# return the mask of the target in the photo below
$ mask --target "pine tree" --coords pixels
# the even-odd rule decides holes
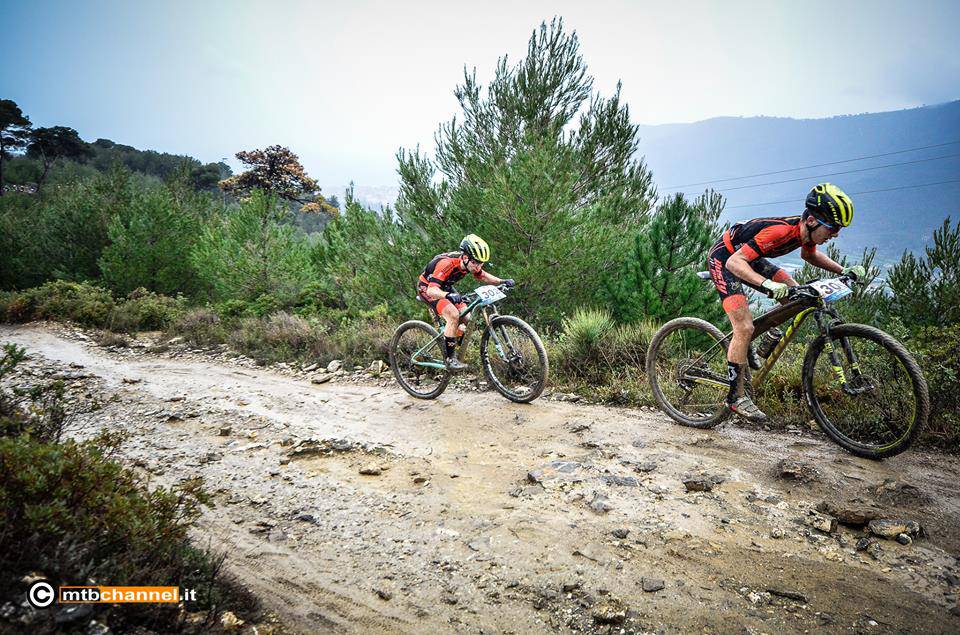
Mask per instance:
[[[707,193],[692,204],[681,194],[672,195],[659,206],[645,231],[636,234],[631,252],[622,262],[619,272],[608,280],[607,285],[612,313],[621,322],[634,322],[644,319],[664,321],[683,315],[697,316],[718,324],[724,313],[713,286],[698,277],[696,273],[706,267],[707,256],[719,233],[715,222],[722,208],[722,200],[714,193]]]
[[[463,83],[454,90],[463,113],[439,128],[433,160],[417,150],[398,152],[401,187],[396,213],[403,239],[396,245],[383,240],[383,261],[408,264],[403,276],[413,282],[419,270],[434,254],[454,248],[465,234],[477,233],[491,245],[493,274],[518,279],[519,287],[510,299],[514,310],[539,323],[559,324],[563,315],[582,305],[603,304],[603,279],[618,264],[616,256],[629,250],[634,233],[645,224],[653,196],[650,172],[637,156],[638,133],[617,88],[610,97],[597,96],[580,51],[577,33],[564,31],[562,20],[556,19],[533,32],[525,58],[513,65],[501,57],[489,86],[484,91],[473,73],[465,71]],[[404,257],[415,249],[413,260]]]

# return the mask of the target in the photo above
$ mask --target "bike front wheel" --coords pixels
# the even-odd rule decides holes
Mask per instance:
[[[726,355],[728,343],[723,333],[713,325],[701,319],[688,317],[674,319],[662,326],[654,336],[648,349],[645,367],[655,400],[664,412],[681,425],[697,428],[711,428],[726,419],[730,413],[724,402],[729,389]]]
[[[437,330],[427,323],[417,320],[411,320],[399,326],[391,341],[389,350],[390,364],[396,379],[403,389],[415,398],[432,399],[440,395],[446,388],[450,380],[450,374],[444,366],[444,355],[440,336]]]
[[[876,459],[892,456],[906,450],[926,423],[930,406],[927,386],[921,370],[912,356],[896,339],[876,328],[858,324],[841,324],[832,328],[829,337],[821,336],[811,343],[805,356],[803,370],[803,387],[810,410],[821,429],[835,442],[855,455]],[[831,347],[839,364],[835,366],[830,355]]]
[[[520,403],[528,403],[539,397],[546,385],[549,369],[547,354],[544,346],[534,329],[521,319],[511,316],[495,316],[481,337],[480,348],[481,362],[487,377],[495,389],[508,399]]]

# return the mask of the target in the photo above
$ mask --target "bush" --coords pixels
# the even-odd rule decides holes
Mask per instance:
[[[194,346],[211,346],[223,343],[227,338],[227,331],[218,314],[207,308],[195,308],[186,311],[170,324],[168,331],[172,334],[183,337],[185,341]]]
[[[201,234],[191,254],[191,261],[199,276],[212,290],[212,299],[255,301],[265,294],[273,296],[283,308],[293,306],[300,297],[304,288],[316,277],[310,258],[307,237],[297,228],[283,223],[289,215],[289,210],[275,198],[258,191],[250,198],[222,217],[209,224]]]
[[[62,381],[54,381],[49,383],[35,385],[27,389],[16,388],[9,392],[0,387],[0,437],[27,434],[40,441],[51,442],[59,442],[71,415],[65,407],[64,392],[64,385]],[[0,383],[6,377],[13,373],[16,367],[27,356],[24,349],[11,344],[5,344],[0,355]]]
[[[181,181],[173,180],[161,187],[142,188],[135,193],[127,210],[111,219],[108,228],[109,241],[98,261],[104,282],[119,294],[127,294],[141,286],[168,295],[179,293],[193,294],[198,290],[196,274],[190,262],[190,252],[200,232],[203,220],[211,215],[212,202],[209,196],[192,192],[189,185]]]
[[[57,280],[17,294],[6,302],[6,320],[16,322],[47,319],[69,319],[86,326],[102,326],[106,325],[115,307],[115,302],[110,291],[87,283],[80,283]]]
[[[661,325],[651,319],[617,327],[609,338],[609,345],[605,352],[605,359],[607,364],[612,367],[623,367],[643,371],[650,342]]]
[[[124,332],[134,332],[142,330],[163,330],[180,317],[185,311],[185,300],[181,297],[173,298],[157,294],[140,287],[129,294],[124,302],[116,306],[111,317],[110,326],[112,330]]]
[[[557,369],[564,375],[571,378],[585,379],[596,382],[601,381],[606,354],[605,348],[608,343],[608,337],[613,330],[614,324],[608,311],[596,309],[578,309],[572,316],[563,320],[561,333],[557,347]]]
[[[185,481],[174,489],[158,488],[149,492],[137,476],[109,457],[118,448],[119,436],[105,434],[89,442],[44,443],[27,435],[13,437],[0,438],[0,562],[0,596],[12,597],[22,591],[19,580],[27,572],[41,571],[53,585],[87,584],[90,579],[134,585],[168,584],[199,589],[195,609],[207,609],[226,598],[247,609],[255,610],[255,599],[224,584],[218,574],[222,561],[191,546],[186,535],[208,499],[198,480]],[[110,614],[111,629],[121,633],[142,626],[165,632],[178,630],[179,608],[172,605],[117,605],[97,607],[97,612]]]
[[[284,312],[278,312],[266,318],[248,317],[241,320],[238,328],[229,335],[228,342],[232,348],[263,362],[273,362],[304,357],[315,345],[320,333],[304,319]]]
[[[929,327],[920,330],[908,347],[915,353],[927,380],[932,406],[927,432],[927,436],[939,444],[948,444],[955,447],[960,439],[960,325],[956,324],[947,327]]]

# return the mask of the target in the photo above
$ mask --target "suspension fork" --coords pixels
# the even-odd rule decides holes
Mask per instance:
[[[838,382],[842,385],[845,390],[849,389],[849,383],[831,334],[831,328],[840,321],[839,315],[834,311],[829,310],[818,313],[817,320],[820,330],[825,339],[825,349]],[[858,378],[863,375],[856,355],[847,337],[839,338],[840,346],[848,363],[849,368],[854,378]],[[834,319],[829,321],[825,320],[825,314]]]
[[[505,351],[512,353],[515,349],[508,333],[504,332],[499,335],[494,327],[493,320],[500,315],[495,308],[489,307],[484,307],[484,318],[489,329],[496,349],[501,359],[510,362],[510,358]],[[501,342],[501,334],[504,338]]]

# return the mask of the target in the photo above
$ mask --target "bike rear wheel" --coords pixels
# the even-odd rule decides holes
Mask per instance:
[[[444,364],[444,354],[438,330],[426,323],[418,320],[411,320],[399,326],[391,341],[389,354],[391,367],[395,377],[402,388],[412,396],[423,399],[433,399],[440,395],[446,388],[450,380],[450,374],[446,369],[419,365],[415,361]]]
[[[528,403],[539,397],[545,387],[549,371],[549,365],[545,347],[534,329],[522,320],[513,316],[495,316],[481,337],[480,346],[481,362],[487,377],[495,389],[508,399],[520,403]]]
[[[688,317],[675,319],[667,323],[654,335],[647,352],[646,370],[654,397],[662,410],[681,425],[697,428],[711,428],[726,419],[730,414],[725,402],[728,389],[726,352],[728,343],[723,333],[713,325],[701,319]]]
[[[853,454],[874,459],[889,457],[906,450],[926,423],[930,406],[927,386],[921,370],[912,356],[896,339],[876,328],[858,324],[842,324],[831,328],[830,339],[839,360],[844,382],[830,360],[826,336],[821,336],[810,344],[804,359],[803,386],[810,410],[821,429],[835,442]]]

